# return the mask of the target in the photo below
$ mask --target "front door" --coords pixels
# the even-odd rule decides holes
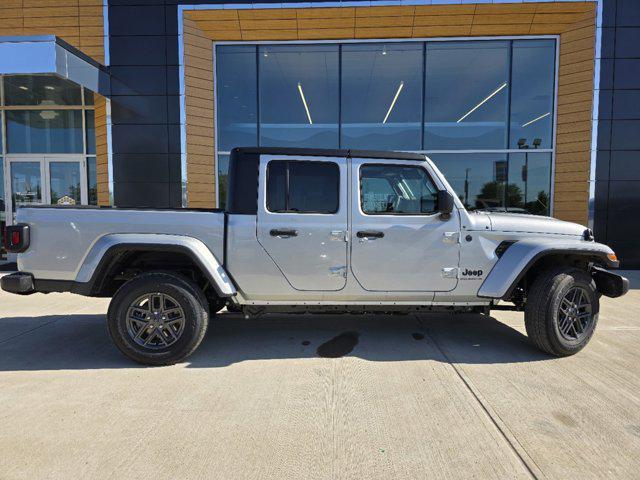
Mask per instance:
[[[459,218],[455,209],[449,219],[444,219],[436,211],[437,187],[423,163],[386,160],[384,164],[364,159],[352,159],[352,175],[358,188],[352,192],[351,267],[354,276],[363,288],[370,291],[425,292],[450,291],[457,286],[457,269],[459,262]]]
[[[258,241],[294,289],[308,291],[334,291],[342,289],[346,285],[348,201],[347,195],[348,173],[346,158],[322,157],[279,157],[262,155],[260,163],[260,183],[257,225],[257,237]]]
[[[4,159],[6,203],[6,220],[9,225],[13,224],[17,208],[21,206],[42,204],[51,205],[75,205],[86,204],[88,199],[86,180],[86,161],[84,157],[68,156],[12,156]]]

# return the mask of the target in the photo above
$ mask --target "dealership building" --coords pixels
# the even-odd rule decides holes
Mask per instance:
[[[612,245],[625,267],[640,267],[639,222],[635,222],[640,208],[640,4],[635,0],[562,1],[446,0],[413,0],[245,3],[181,0],[1,0],[0,13],[0,221],[12,224],[17,206],[28,204],[89,204],[120,207],[211,208],[224,206],[229,152],[236,146],[265,146],[392,150],[425,153],[437,164],[468,208],[546,215],[591,226],[597,239]]]

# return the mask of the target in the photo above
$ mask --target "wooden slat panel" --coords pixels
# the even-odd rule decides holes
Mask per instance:
[[[253,40],[294,40],[298,39],[297,33],[297,29],[291,29],[287,30],[256,30],[242,31],[242,40],[248,41]]]
[[[210,38],[215,41],[238,41],[243,40],[242,35],[240,30],[236,31],[206,32],[210,34]]]
[[[240,30],[240,24],[239,20],[235,19],[236,20],[212,21],[205,21],[199,22],[199,26],[203,33],[205,33],[210,30],[213,31],[217,31]]]
[[[565,24],[560,24],[548,23],[546,24],[532,24],[530,28],[529,34],[534,35],[540,35],[559,34],[564,31],[567,25]]]
[[[593,92],[593,79],[585,82],[580,82],[569,85],[559,85],[559,94],[565,95],[566,94],[582,92]]]
[[[559,23],[570,24],[581,18],[572,13],[538,13],[538,10],[533,18],[533,23],[541,24],[548,23]]]
[[[240,26],[241,30],[276,30],[297,29],[297,21],[294,17],[293,19],[261,20],[240,20]]]
[[[4,3],[3,5],[0,5],[0,21],[5,21],[9,19],[19,19],[20,24],[24,16],[23,8],[3,8]],[[14,25],[15,23],[16,20],[14,20]]]
[[[569,134],[578,132],[582,133],[585,139],[590,139],[591,130],[591,126],[592,126],[590,122],[578,122],[574,123],[568,123],[557,125],[557,136],[563,140],[565,134]]]
[[[589,179],[589,170],[584,168],[582,165],[582,168],[576,171],[570,172],[566,172],[556,171],[555,176],[555,180],[556,184],[568,182],[587,182]]]
[[[75,17],[24,17],[24,27],[45,27],[49,28],[66,27],[74,27],[77,29],[79,25],[79,21],[77,16]]]
[[[355,18],[355,8],[342,7],[344,8],[308,8],[298,9],[296,13],[298,19],[322,19],[345,18]]]
[[[396,17],[359,17],[355,19],[355,24],[356,28],[365,27],[381,27],[385,28],[390,27],[401,27],[405,26],[412,27],[414,18],[406,16],[398,16]]]
[[[299,18],[297,21],[297,29],[318,29],[353,28],[355,25],[355,17],[350,18],[340,18],[318,19]],[[367,19],[359,19],[363,21]]]
[[[593,24],[576,29],[567,30],[562,33],[562,40],[568,42],[581,40],[587,38],[594,37],[595,33]]]
[[[355,38],[355,28],[344,28],[342,29],[322,29],[298,30],[298,37],[302,40],[308,40],[323,39],[327,40],[334,39],[350,39]]]
[[[468,4],[470,5],[424,5],[415,7],[415,16],[426,15],[455,15],[474,14],[476,9],[476,5]]]
[[[369,17],[373,16],[382,17],[407,16],[413,16],[414,14],[415,7],[411,6],[383,6],[379,7],[357,7],[355,13],[356,17]]]
[[[583,141],[578,141],[580,142],[560,143],[556,145],[556,151],[559,153],[576,152],[580,152],[585,150],[585,148],[589,146]]]
[[[428,16],[421,16],[415,17],[414,26],[435,26],[458,25],[471,25],[473,21],[473,15],[455,15],[449,16],[432,15]]]
[[[204,155],[211,156],[213,155],[213,150],[211,147],[191,144],[187,142],[187,152],[189,155],[194,154]]]
[[[214,140],[212,136],[199,135],[193,132],[197,128],[199,132],[203,127],[199,127],[187,126],[187,131],[189,135],[189,145],[207,146],[213,148],[214,144]],[[206,129],[209,130],[209,134],[211,133],[211,129]]]
[[[530,3],[532,4],[480,4],[476,5],[475,14],[514,14],[526,13],[533,14],[536,10],[536,4]]]
[[[585,82],[593,82],[593,72],[590,68],[590,70],[573,73],[566,73],[564,70],[560,72],[558,83],[559,87],[567,86],[568,89],[573,84]]]
[[[194,171],[199,171],[203,172],[208,173],[212,172],[213,164],[213,155],[209,155],[191,154],[189,158],[188,168]]]
[[[355,38],[395,38],[410,38],[412,35],[412,27],[380,27],[376,28],[355,28]]]
[[[472,25],[471,31],[471,35],[525,35],[529,33],[529,24],[511,24],[509,25]]]
[[[566,41],[562,37],[561,46],[561,53],[565,55],[576,52],[580,52],[586,50],[593,51],[595,47],[595,39],[594,35],[589,37],[574,41]]]
[[[436,37],[459,36],[465,36],[471,34],[471,25],[462,25],[458,26],[429,26],[419,27],[417,26],[413,28],[413,37]]]
[[[586,61],[578,62],[566,65],[562,65],[559,70],[559,74],[562,75],[571,74],[575,73],[589,71],[593,76],[594,64],[593,60],[584,60]]]
[[[525,13],[513,13],[515,14],[485,15],[479,15],[477,14],[473,16],[473,21],[474,25],[496,25],[519,24],[531,24],[534,16],[533,14]]]
[[[215,9],[213,10],[204,10],[188,11],[184,12],[185,18],[193,20],[215,21],[220,20],[238,20],[238,10],[225,10]]]
[[[296,9],[240,9],[238,12],[238,17],[242,20],[267,20],[290,19],[297,19]]]
[[[571,64],[587,60],[593,61],[594,57],[594,49],[586,49],[576,52],[569,53],[565,54],[562,49],[562,45],[561,43],[560,52],[560,65]]]
[[[61,6],[37,8],[24,8],[23,10],[24,18],[46,18],[50,19],[58,17],[66,17],[72,19],[77,23],[77,18],[79,14],[79,10],[77,5],[73,6]]]
[[[196,57],[192,55],[185,55],[184,59],[185,61],[185,65],[187,65],[203,71],[212,72],[212,57],[205,59]],[[202,76],[196,75],[192,72],[191,75],[199,78],[203,78]]]
[[[591,2],[559,2],[557,3],[540,3],[536,4],[536,11],[540,13],[562,13],[566,12],[577,13],[585,13],[594,12],[595,7],[595,3]]]
[[[189,98],[190,97],[210,102],[213,106],[213,91],[208,89],[203,88],[199,88],[191,86],[186,86],[186,93]]]

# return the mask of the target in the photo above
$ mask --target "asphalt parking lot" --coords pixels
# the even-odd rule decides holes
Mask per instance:
[[[640,272],[627,272],[634,289],[623,299],[603,299],[598,330],[590,345],[578,355],[563,359],[550,358],[528,345],[521,314],[499,311],[492,317],[474,315],[374,316],[272,316],[252,321],[227,313],[216,318],[199,350],[185,364],[151,369],[129,363],[112,345],[105,327],[106,300],[59,294],[19,297],[0,292],[0,479],[81,478],[258,479],[558,478],[638,478],[640,467]]]

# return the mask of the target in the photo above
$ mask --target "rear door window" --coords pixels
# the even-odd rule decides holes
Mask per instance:
[[[339,168],[336,163],[328,162],[302,161],[278,161],[270,161],[267,168],[267,189],[266,194],[267,208],[270,212],[279,213],[311,213],[332,214],[337,212],[339,207]]]

